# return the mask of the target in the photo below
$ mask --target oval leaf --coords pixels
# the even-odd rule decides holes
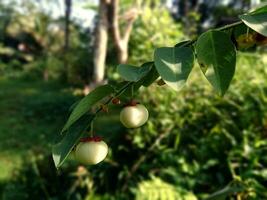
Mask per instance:
[[[150,71],[151,67],[151,65],[144,65],[140,67],[138,67],[130,65],[125,64],[121,64],[117,66],[117,71],[124,80],[129,81],[136,82],[142,78]]]
[[[218,31],[209,31],[204,33],[198,38],[196,46],[197,58],[200,65],[202,71],[208,80],[214,88],[220,95],[224,95],[229,86],[234,74],[235,70],[236,58],[236,54],[235,47],[230,38],[226,33]]]
[[[109,85],[104,85],[98,87],[91,92],[80,101],[73,110],[68,120],[62,130],[62,132],[66,131],[70,126],[82,116],[90,110],[94,105],[105,97],[113,93],[114,91],[113,87],[112,87]]]
[[[145,63],[142,65],[143,67],[147,65],[149,65],[146,67],[150,67],[150,69],[148,73],[140,80],[143,86],[147,87],[153,83],[159,76],[159,75],[155,67],[154,62],[149,62]]]
[[[168,85],[175,90],[178,91],[184,86],[189,75],[192,69],[194,60],[194,55],[192,49],[188,47],[164,47],[156,49],[154,56],[155,65],[158,72],[161,77],[166,83]]]
[[[247,14],[239,16],[242,21],[249,27],[259,33],[267,37],[267,13],[265,12],[266,13],[252,14]]]
[[[72,124],[64,135],[60,135],[60,141],[54,145],[53,144],[52,151],[54,163],[57,168],[61,166],[73,148],[75,144],[79,141],[80,138],[86,130],[90,125],[91,121],[94,119],[94,115],[84,115],[83,117],[79,118],[76,122]]]
[[[157,71],[155,66],[153,65],[151,69],[148,74],[144,77],[144,81],[143,81],[142,85],[146,87],[150,86],[159,76],[158,72]]]

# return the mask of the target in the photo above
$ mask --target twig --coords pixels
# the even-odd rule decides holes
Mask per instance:
[[[237,22],[223,26],[223,27],[216,28],[215,30],[220,31],[224,30],[229,29],[242,24],[244,22],[240,21],[237,21]]]
[[[155,146],[159,144],[163,138],[167,137],[170,133],[170,131],[172,127],[169,127],[165,132],[161,133],[153,143],[148,149],[146,153],[141,156],[132,167],[129,172],[126,178],[125,177],[125,182],[123,186],[122,187],[122,192],[125,192],[126,188],[127,190],[128,183],[130,179],[137,170],[142,163],[147,157],[152,150],[153,150]]]
[[[113,99],[121,95],[127,88],[131,86],[134,82],[129,82],[121,88],[118,92],[116,92],[114,96],[109,98],[104,104],[103,102],[103,106],[101,106],[97,111],[96,109],[95,115],[102,111],[104,106],[108,105]]]
[[[213,30],[221,31],[229,29],[239,25],[243,23],[242,21],[239,21],[237,22],[223,26],[223,27],[216,28]],[[197,41],[197,38],[196,38],[192,40],[185,43],[186,44],[181,45],[181,47],[186,47],[193,44]]]

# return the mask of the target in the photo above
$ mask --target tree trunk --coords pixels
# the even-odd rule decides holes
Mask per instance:
[[[67,54],[69,50],[69,45],[70,31],[69,26],[70,22],[71,8],[72,4],[72,0],[65,0],[65,21],[64,38],[64,48],[63,50],[64,56],[63,60],[65,69],[64,71],[65,71],[64,77],[67,81],[68,79],[68,75],[69,67],[67,58]]]
[[[122,64],[126,63],[128,59],[128,43],[125,43],[121,41],[118,47],[117,48],[117,58],[119,63]]]
[[[69,38],[70,30],[69,32],[70,16],[71,12],[72,0],[65,0],[65,23],[64,38],[64,51],[68,51],[69,47]]]
[[[127,21],[123,36],[120,34],[119,19],[118,13],[119,7],[119,0],[100,0],[99,5],[98,17],[99,17],[96,27],[95,35],[94,50],[94,64],[93,83],[97,85],[103,83],[104,79],[105,71],[105,63],[107,50],[108,34],[108,29],[110,28],[112,39],[115,46],[117,55],[117,59],[119,63],[126,63],[128,59],[128,43],[134,20],[136,19],[137,13],[137,9],[131,9],[126,15],[124,19]]]
[[[138,13],[137,9],[133,7],[133,8],[124,13],[124,20],[127,22],[123,31],[122,32],[125,34],[121,34],[121,32],[119,25],[119,0],[111,0],[111,3],[109,7],[110,17],[109,16],[111,27],[111,31],[112,37],[116,50],[118,61],[120,63],[126,63],[128,59],[128,45],[133,25],[133,23],[137,17]]]
[[[95,84],[99,84],[103,82],[104,81],[105,69],[105,65],[107,49],[108,35],[108,27],[107,12],[108,0],[100,0],[99,5],[99,18],[96,27],[95,35],[94,48],[94,61],[93,59],[94,65],[93,80]]]

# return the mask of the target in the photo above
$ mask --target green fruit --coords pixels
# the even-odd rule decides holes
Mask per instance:
[[[123,108],[121,112],[120,113],[120,120],[123,125],[127,128],[136,128],[141,126],[147,122],[149,114],[148,111],[144,105],[140,104],[135,104],[137,105],[129,105]]]
[[[98,164],[99,162],[103,161],[106,157],[108,152],[108,148],[107,144],[98,137],[94,137],[92,138],[85,138],[81,139],[81,141],[77,146],[75,150],[75,154],[76,160],[77,160],[83,164],[90,165]]]

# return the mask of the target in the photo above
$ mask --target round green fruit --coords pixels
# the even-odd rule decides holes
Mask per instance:
[[[120,120],[123,125],[127,128],[136,128],[141,126],[147,122],[149,115],[148,111],[144,105],[140,104],[135,104],[133,105],[128,105],[121,110],[120,115]]]
[[[108,147],[106,143],[99,137],[95,136],[95,137],[82,138],[77,146],[75,150],[75,156],[76,160],[77,160],[83,164],[90,165],[98,164],[99,163],[105,159],[108,153]]]

